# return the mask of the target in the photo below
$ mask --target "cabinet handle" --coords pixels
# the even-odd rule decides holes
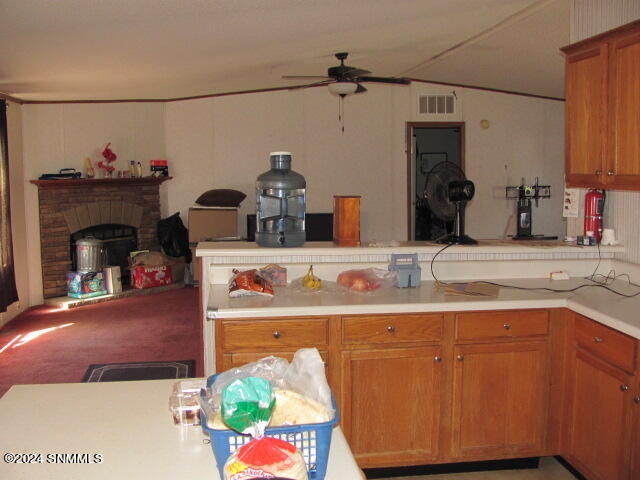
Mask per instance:
[[[396,330],[395,326],[391,325],[387,327],[387,331],[390,333],[394,333]]]
[[[439,356],[435,356],[434,359],[434,361],[439,362],[443,361],[441,360],[443,359]]]
[[[277,339],[279,339],[281,337],[281,333],[279,331],[275,331],[274,333],[273,331],[273,337]]]
[[[595,173],[596,176],[600,176],[602,173],[602,171],[600,170],[596,170]]]
[[[636,404],[640,404],[640,396],[635,396],[634,399],[633,399]]]
[[[503,326],[503,328],[506,330],[510,330],[511,326],[510,324],[506,323]]]
[[[613,170],[609,170],[607,173],[608,176],[612,176],[615,175],[615,171]]]
[[[605,340],[603,338],[599,337],[595,337],[594,340],[595,343],[601,343]]]
[[[461,362],[464,361],[464,355],[459,355],[455,358],[457,358],[457,360]]]
[[[622,392],[626,392],[630,390],[630,386],[625,384],[621,384],[623,385],[620,385],[620,389]]]

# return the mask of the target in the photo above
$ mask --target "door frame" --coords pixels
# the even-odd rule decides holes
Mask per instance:
[[[456,127],[460,128],[460,168],[465,172],[465,122],[406,122],[406,146],[405,150],[407,157],[407,174],[406,178],[407,192],[407,240],[411,241],[413,232],[412,228],[414,212],[413,206],[414,200],[412,193],[414,180],[413,175],[414,168],[413,134],[415,128],[447,128]]]

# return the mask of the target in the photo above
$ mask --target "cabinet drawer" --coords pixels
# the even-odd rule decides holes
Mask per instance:
[[[540,336],[548,335],[549,325],[549,315],[547,310],[538,310],[534,311],[509,311],[487,312],[472,312],[456,314],[456,340],[492,338],[506,338]]]
[[[221,371],[227,370],[231,368],[239,367],[249,363],[255,362],[265,357],[270,355],[286,359],[291,362],[296,351],[269,351],[267,352],[257,352],[237,353],[225,354],[223,357],[223,365]],[[321,357],[325,364],[325,368],[328,364],[328,352],[324,350],[319,351]]]
[[[362,315],[342,317],[343,321],[342,332],[342,340],[344,344],[393,343],[428,341],[437,341],[441,339],[443,334],[443,314],[416,314],[414,315]]]
[[[634,339],[585,317],[580,315],[575,315],[575,335],[576,343],[581,347],[593,353],[601,359],[621,368],[628,372],[634,372],[635,368],[637,341]]]
[[[311,318],[309,319],[276,320],[224,321],[222,327],[222,347],[224,351],[239,349],[250,349],[254,351],[277,350],[282,349],[324,346],[328,344],[328,318]]]

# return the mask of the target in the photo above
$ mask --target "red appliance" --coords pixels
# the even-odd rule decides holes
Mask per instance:
[[[584,223],[584,234],[587,235],[587,232],[592,232],[598,243],[600,242],[603,228],[603,214],[605,198],[604,191],[592,189],[586,193],[585,198]]]

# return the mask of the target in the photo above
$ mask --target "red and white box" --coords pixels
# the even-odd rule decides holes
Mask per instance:
[[[130,268],[131,274],[131,287],[140,289],[148,288],[172,284],[172,275],[171,266],[164,265],[155,267],[147,266],[135,266]]]

